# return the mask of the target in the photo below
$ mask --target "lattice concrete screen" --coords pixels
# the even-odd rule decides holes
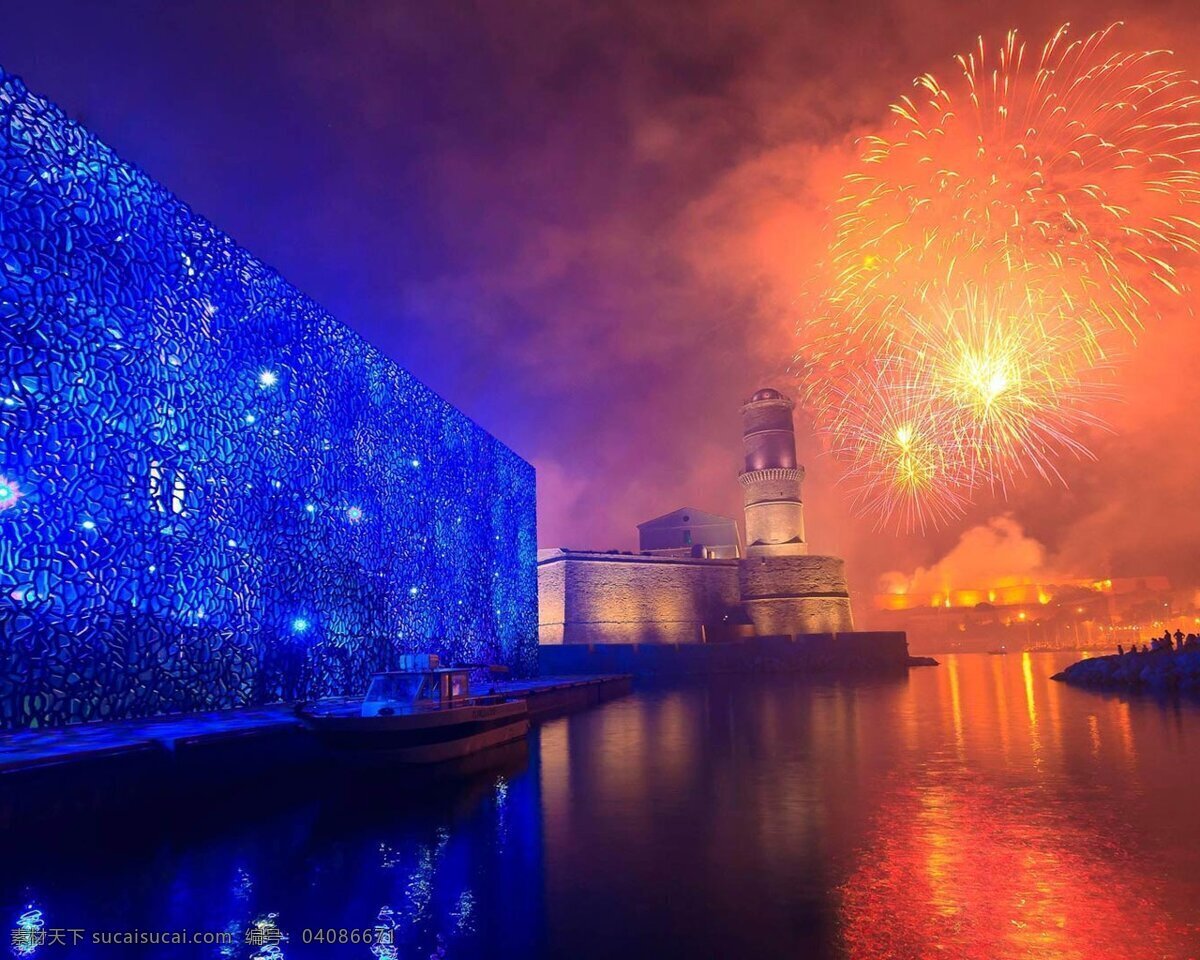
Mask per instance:
[[[0,70],[0,727],[17,727],[205,709],[359,691],[371,670],[389,666],[402,651],[431,651],[457,662],[503,662],[526,674],[536,659],[534,469],[56,108]]]

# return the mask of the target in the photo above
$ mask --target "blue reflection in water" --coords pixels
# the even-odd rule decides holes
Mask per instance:
[[[239,915],[230,919],[223,931],[229,935],[228,941],[218,945],[217,955],[223,958],[234,958],[239,956],[246,942],[246,918]],[[231,890],[233,903],[246,904],[252,896],[254,887],[251,875],[244,867],[240,866],[236,868]],[[243,912],[247,909],[243,906]]]
[[[257,917],[247,930],[245,939],[247,944],[256,949],[251,955],[251,960],[285,960],[282,944],[288,941],[288,935],[278,927],[278,913],[268,913]]]
[[[30,938],[12,946],[14,957],[43,956],[35,931],[45,925],[43,894],[53,908],[55,926],[85,929],[87,938],[69,950],[72,958],[109,957],[113,947],[91,943],[92,932],[138,930],[207,932],[225,941],[191,945],[145,944],[133,949],[151,960],[197,956],[213,960],[302,960],[325,957],[388,960],[413,957],[464,960],[502,955],[537,956],[542,936],[538,778],[523,771],[528,759],[523,743],[517,760],[478,778],[435,784],[428,792],[373,783],[346,783],[332,799],[247,818],[231,802],[216,824],[191,826],[187,835],[145,839],[151,831],[120,828],[122,835],[140,837],[139,849],[120,848],[84,855],[63,848],[58,863],[37,854],[20,858],[26,876],[0,870],[0,907],[16,929],[29,927]],[[178,818],[187,824],[203,815],[198,809]],[[362,793],[379,795],[363,802]]]
[[[497,842],[502,848],[507,838],[508,830],[508,782],[501,776],[496,779],[494,791],[494,799],[496,818],[496,828]]]
[[[470,890],[464,890],[460,895],[457,903],[451,911],[451,916],[455,922],[455,933],[459,935],[468,935],[474,933],[475,901],[474,896]]]
[[[243,900],[248,900],[253,891],[253,882],[249,873],[243,867],[238,867],[236,871],[236,875],[233,888],[233,894],[236,899]]]
[[[41,910],[36,908],[33,904],[29,904],[17,919],[14,925],[11,939],[13,955],[23,957],[32,956],[45,944],[45,921]]]
[[[429,841],[417,843],[409,849],[407,863],[402,852],[386,842],[381,845],[381,866],[387,870],[398,870],[403,878],[402,909],[397,913],[386,907],[386,922],[392,935],[391,952],[377,948],[376,956],[389,957],[405,955],[438,957],[453,956],[464,950],[470,953],[483,946],[475,942],[478,934],[476,894],[473,887],[480,874],[481,857],[503,856],[507,837],[508,780],[501,776],[496,778],[489,795],[481,801],[480,826],[486,826],[488,841],[482,851],[477,846],[479,835],[457,834],[447,827],[438,827]],[[384,924],[385,915],[382,910],[377,921]]]
[[[399,952],[395,942],[396,923],[394,911],[385,904],[379,911],[374,929],[374,935],[371,947],[371,953],[382,960],[397,960]]]

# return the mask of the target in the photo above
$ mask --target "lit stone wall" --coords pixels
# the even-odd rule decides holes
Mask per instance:
[[[843,560],[832,556],[808,555],[804,556],[751,557],[739,562],[740,594],[758,635],[792,635],[800,633],[828,633],[854,630]]]
[[[538,602],[539,644],[561,644],[563,640],[566,600],[565,595],[566,563],[548,563],[542,562],[550,557],[562,555],[562,551],[554,550],[544,550],[538,552]]]
[[[613,643],[700,643],[702,624],[715,622],[739,604],[736,560],[701,560],[560,551],[543,551],[538,567],[541,615],[539,630],[542,644]]]
[[[0,73],[0,728],[224,707],[361,690],[370,670],[392,665],[399,651],[433,651],[451,660],[502,662],[523,673],[534,669],[536,654],[534,473],[530,466],[51,105]]]

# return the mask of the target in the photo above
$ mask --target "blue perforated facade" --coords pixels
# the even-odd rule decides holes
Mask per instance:
[[[390,665],[399,651],[435,651],[457,662],[504,662],[523,674],[532,671],[536,653],[534,469],[63,114],[0,70],[0,726],[12,727],[195,710],[359,691],[369,671]]]

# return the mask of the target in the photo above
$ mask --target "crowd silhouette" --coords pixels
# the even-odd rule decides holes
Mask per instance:
[[[1163,652],[1177,652],[1185,650],[1197,649],[1200,645],[1200,637],[1193,633],[1185,634],[1178,628],[1173,635],[1168,628],[1161,637],[1152,638],[1149,643],[1143,644],[1134,643],[1128,653],[1133,654],[1147,654]],[[1118,644],[1117,651],[1119,656],[1125,656],[1127,652],[1122,645]]]

